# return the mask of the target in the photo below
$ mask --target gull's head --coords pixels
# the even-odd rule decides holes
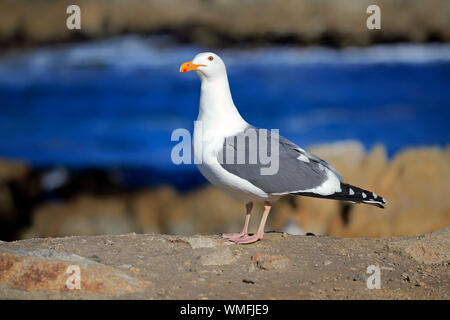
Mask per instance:
[[[201,79],[214,79],[214,78],[226,76],[226,70],[225,65],[221,58],[217,55],[213,53],[209,52],[204,52],[196,55],[192,61],[189,61],[182,64],[179,71],[182,72],[195,71]]]

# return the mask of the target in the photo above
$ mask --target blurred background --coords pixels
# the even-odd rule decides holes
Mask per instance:
[[[171,160],[171,132],[179,127],[193,131],[193,121],[197,118],[200,82],[195,74],[179,74],[178,67],[201,51],[215,51],[225,60],[234,100],[243,117],[254,126],[279,129],[282,135],[327,160],[341,173],[347,182],[372,190],[390,201],[386,209],[327,200],[288,197],[278,202],[270,215],[267,229],[297,234],[310,233],[343,237],[377,237],[420,234],[450,226],[450,2],[446,0],[419,1],[311,0],[222,1],[218,0],[97,0],[75,1],[51,0],[0,0],[0,240],[8,241],[35,237],[156,232],[174,234],[217,233],[241,230],[245,214],[245,206],[209,185],[193,165],[174,165]],[[75,3],[81,8],[81,30],[68,30],[66,8]],[[381,8],[381,30],[368,30],[366,9],[372,3]],[[250,230],[256,231],[262,207],[256,206]]]

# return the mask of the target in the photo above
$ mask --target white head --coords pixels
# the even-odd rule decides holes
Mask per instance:
[[[189,61],[182,64],[179,71],[182,72],[195,71],[201,80],[214,80],[218,78],[226,77],[226,68],[224,63],[221,58],[217,55],[213,53],[209,52],[204,52],[196,55],[192,61]]]
[[[202,121],[204,133],[208,130],[219,131],[226,137],[240,131],[248,125],[241,117],[233,102],[229,86],[225,64],[219,56],[210,52],[204,52],[196,55],[193,60],[182,64],[179,71],[182,72],[195,71],[202,81],[200,99],[198,120]]]

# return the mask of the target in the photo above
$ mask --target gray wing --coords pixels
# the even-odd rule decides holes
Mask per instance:
[[[224,169],[250,182],[262,190],[269,194],[278,193],[286,193],[311,189],[322,185],[328,178],[327,171],[330,170],[342,181],[342,177],[325,161],[314,155],[307,152],[288,140],[268,130],[249,126],[243,132],[225,139],[223,148],[218,155],[218,159]],[[278,144],[278,154],[276,147]],[[274,162],[278,160],[278,165]]]

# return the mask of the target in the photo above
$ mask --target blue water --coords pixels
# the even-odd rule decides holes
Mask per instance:
[[[192,185],[203,181],[193,165],[173,165],[170,158],[171,148],[177,143],[170,140],[172,131],[177,128],[185,128],[192,132],[198,109],[200,82],[194,73],[182,74],[178,72],[179,65],[205,49],[192,46],[177,47],[164,38],[125,37],[100,42],[77,44],[38,49],[20,54],[11,54],[0,57],[0,156],[23,159],[38,167],[61,165],[76,168],[91,167],[128,169],[127,175],[135,182],[149,184],[166,182],[181,186]],[[406,147],[432,145],[446,146],[450,141],[450,45],[421,46],[402,45],[340,50],[320,48],[303,49],[285,48],[270,48],[255,50],[218,50],[227,65],[231,88],[235,103],[245,119],[253,125],[269,128],[279,128],[282,135],[304,147],[314,144],[351,139],[361,141],[367,149],[378,143],[384,144],[390,156]]]

